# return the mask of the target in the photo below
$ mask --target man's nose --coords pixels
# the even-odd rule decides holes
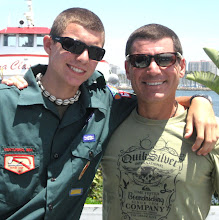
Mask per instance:
[[[77,56],[77,60],[81,61],[79,62],[84,62],[85,63],[89,62],[89,53],[87,49],[85,49],[82,53]]]
[[[157,64],[154,58],[152,58],[150,64],[147,68],[147,70],[149,70],[154,73],[160,73],[161,72],[160,69],[159,65]]]

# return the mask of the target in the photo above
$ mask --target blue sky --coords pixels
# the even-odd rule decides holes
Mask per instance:
[[[123,68],[125,56],[124,55],[126,41],[128,37],[134,30],[143,25],[150,23],[158,23],[166,26],[174,30],[179,37],[183,47],[185,57],[187,61],[210,60],[202,48],[207,47],[219,50],[219,0],[183,0],[179,1],[175,0],[157,0],[153,1],[145,0],[111,0],[107,1],[95,0],[32,0],[32,4],[34,15],[34,20],[35,26],[44,26],[51,27],[53,21],[60,12],[71,7],[83,7],[92,11],[98,15],[104,24],[106,33],[106,41],[105,48],[107,52],[104,58],[109,62]],[[23,19],[23,14],[27,9],[27,4],[25,0],[12,0],[6,1],[0,0],[1,16],[0,29],[3,29],[7,26],[17,26],[20,19]]]

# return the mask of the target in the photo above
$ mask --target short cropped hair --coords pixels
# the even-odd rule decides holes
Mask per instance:
[[[61,36],[64,32],[69,24],[74,23],[78,24],[82,26],[87,29],[94,31],[99,32],[103,34],[103,45],[105,41],[105,32],[103,24],[99,17],[88,9],[80,8],[74,7],[76,8],[70,8],[65,10],[58,15],[54,21],[51,29],[50,34],[52,36]]]
[[[173,42],[174,52],[179,52],[182,56],[183,50],[182,52],[182,47],[179,39],[175,32],[165,26],[158,24],[147,24],[149,25],[145,25],[139,28],[132,33],[128,39],[126,46],[125,54],[127,57],[127,55],[132,53],[132,48],[133,44],[136,39],[142,39],[146,40],[155,41],[160,40],[164,38],[171,38]]]

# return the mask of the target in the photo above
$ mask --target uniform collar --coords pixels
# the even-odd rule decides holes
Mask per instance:
[[[104,103],[99,99],[100,95],[103,95],[106,91],[106,83],[103,74],[97,71],[95,71],[89,79],[81,85],[80,90],[81,88],[81,96],[79,100],[80,105],[81,105],[85,108],[97,108],[101,110],[106,111],[107,107],[105,103]],[[50,106],[50,100],[49,102],[48,100],[49,104],[45,102],[41,93],[41,90],[36,82],[35,75],[40,72],[43,74],[45,74],[47,67],[47,65],[37,65],[32,67],[31,67],[25,75],[24,77],[27,81],[29,86],[21,91],[18,102],[18,105],[30,105],[39,104],[48,105]],[[51,106],[55,104],[51,103]]]
[[[19,100],[18,101],[18,105],[29,105],[40,104],[44,104],[44,101],[41,92],[41,90],[36,82],[36,80],[33,72],[33,68],[30,68],[27,72],[24,77],[26,79],[28,83],[28,87],[24,89],[20,92]]]
[[[101,72],[95,71],[92,75],[86,82],[82,84],[80,88],[82,93],[81,94],[81,100],[85,107],[92,108],[96,108],[100,109],[107,110],[107,106],[106,106],[105,102],[101,101],[100,96],[102,96],[105,92],[106,94],[106,83],[104,77]]]

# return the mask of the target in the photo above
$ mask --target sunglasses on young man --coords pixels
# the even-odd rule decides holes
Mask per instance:
[[[75,54],[82,54],[85,49],[89,50],[88,51],[89,58],[93,60],[100,61],[103,59],[105,52],[105,51],[103,48],[95,46],[89,46],[82,42],[78,40],[76,40],[72,38],[67,37],[51,36],[51,37],[54,41],[59,42],[62,46],[63,49]]]
[[[182,59],[182,55],[178,52],[169,52],[167,53],[162,53],[153,55],[139,54],[126,55],[126,60],[130,62],[133,67],[140,68],[145,68],[149,66],[153,57],[158,66],[163,67],[168,67],[176,63],[177,57],[181,59]]]

